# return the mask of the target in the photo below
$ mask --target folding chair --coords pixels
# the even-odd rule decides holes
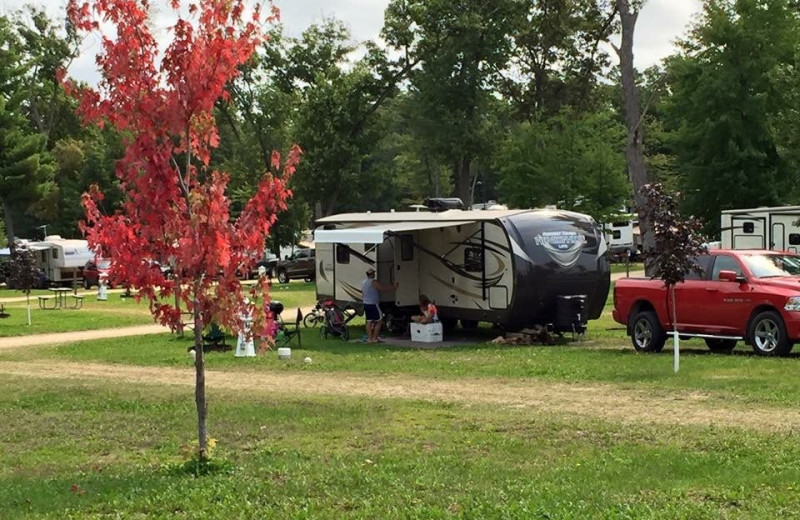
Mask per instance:
[[[288,346],[296,339],[298,348],[302,348],[301,341],[300,327],[302,322],[303,316],[300,308],[298,308],[295,323],[288,323],[284,322],[280,314],[278,314],[279,326],[279,332],[276,336],[276,343],[278,347]],[[281,332],[283,337],[281,339]]]

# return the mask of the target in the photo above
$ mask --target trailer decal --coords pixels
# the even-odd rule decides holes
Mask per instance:
[[[465,296],[468,296],[473,298],[482,299],[482,295],[470,292],[469,292],[447,281],[434,274],[431,275],[431,276],[445,286]]]
[[[319,266],[319,272],[320,276],[325,282],[329,282],[329,280],[325,272],[324,265],[324,261],[320,259]]]
[[[342,287],[345,292],[352,298],[357,301],[362,301],[362,291],[353,286],[345,282],[342,282]]]
[[[541,233],[535,237],[535,241],[536,245],[541,246],[550,256],[555,261],[563,267],[571,267],[577,262],[581,253],[586,240],[585,236],[574,231],[547,231]]]

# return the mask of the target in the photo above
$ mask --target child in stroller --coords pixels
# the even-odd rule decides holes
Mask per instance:
[[[345,314],[336,304],[333,300],[328,300],[323,303],[324,319],[324,324],[320,331],[321,338],[327,338],[329,334],[335,337],[338,337],[346,341],[349,339],[349,331]]]

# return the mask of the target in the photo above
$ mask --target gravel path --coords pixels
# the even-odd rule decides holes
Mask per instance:
[[[481,404],[505,407],[517,413],[524,410],[561,415],[572,415],[613,421],[625,424],[652,424],[725,427],[767,432],[791,432],[800,430],[800,409],[757,408],[712,400],[706,393],[676,390],[663,393],[629,388],[619,385],[591,383],[570,384],[552,381],[530,380],[474,379],[467,378],[454,380],[422,378],[404,375],[369,375],[291,370],[286,371],[209,370],[205,372],[208,388],[274,397],[280,395],[296,397],[305,395],[363,397],[373,399],[403,399],[451,403],[464,405]],[[154,367],[49,361],[0,362],[0,374],[54,380],[82,380],[149,385],[175,385],[187,388],[187,396],[194,384],[194,368]]]

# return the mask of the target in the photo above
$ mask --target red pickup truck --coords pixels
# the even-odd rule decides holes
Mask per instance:
[[[783,356],[790,352],[794,343],[800,341],[800,256],[791,253],[756,250],[713,250],[697,259],[703,270],[703,274],[688,273],[684,282],[677,284],[675,288],[676,317],[677,329],[681,336],[704,338],[711,351],[731,351],[741,339],[751,346],[757,354],[769,356]],[[616,282],[613,294],[614,300],[613,319],[626,326],[634,347],[638,351],[658,352],[662,350],[669,331],[673,329],[671,296],[661,280],[623,278]]]

